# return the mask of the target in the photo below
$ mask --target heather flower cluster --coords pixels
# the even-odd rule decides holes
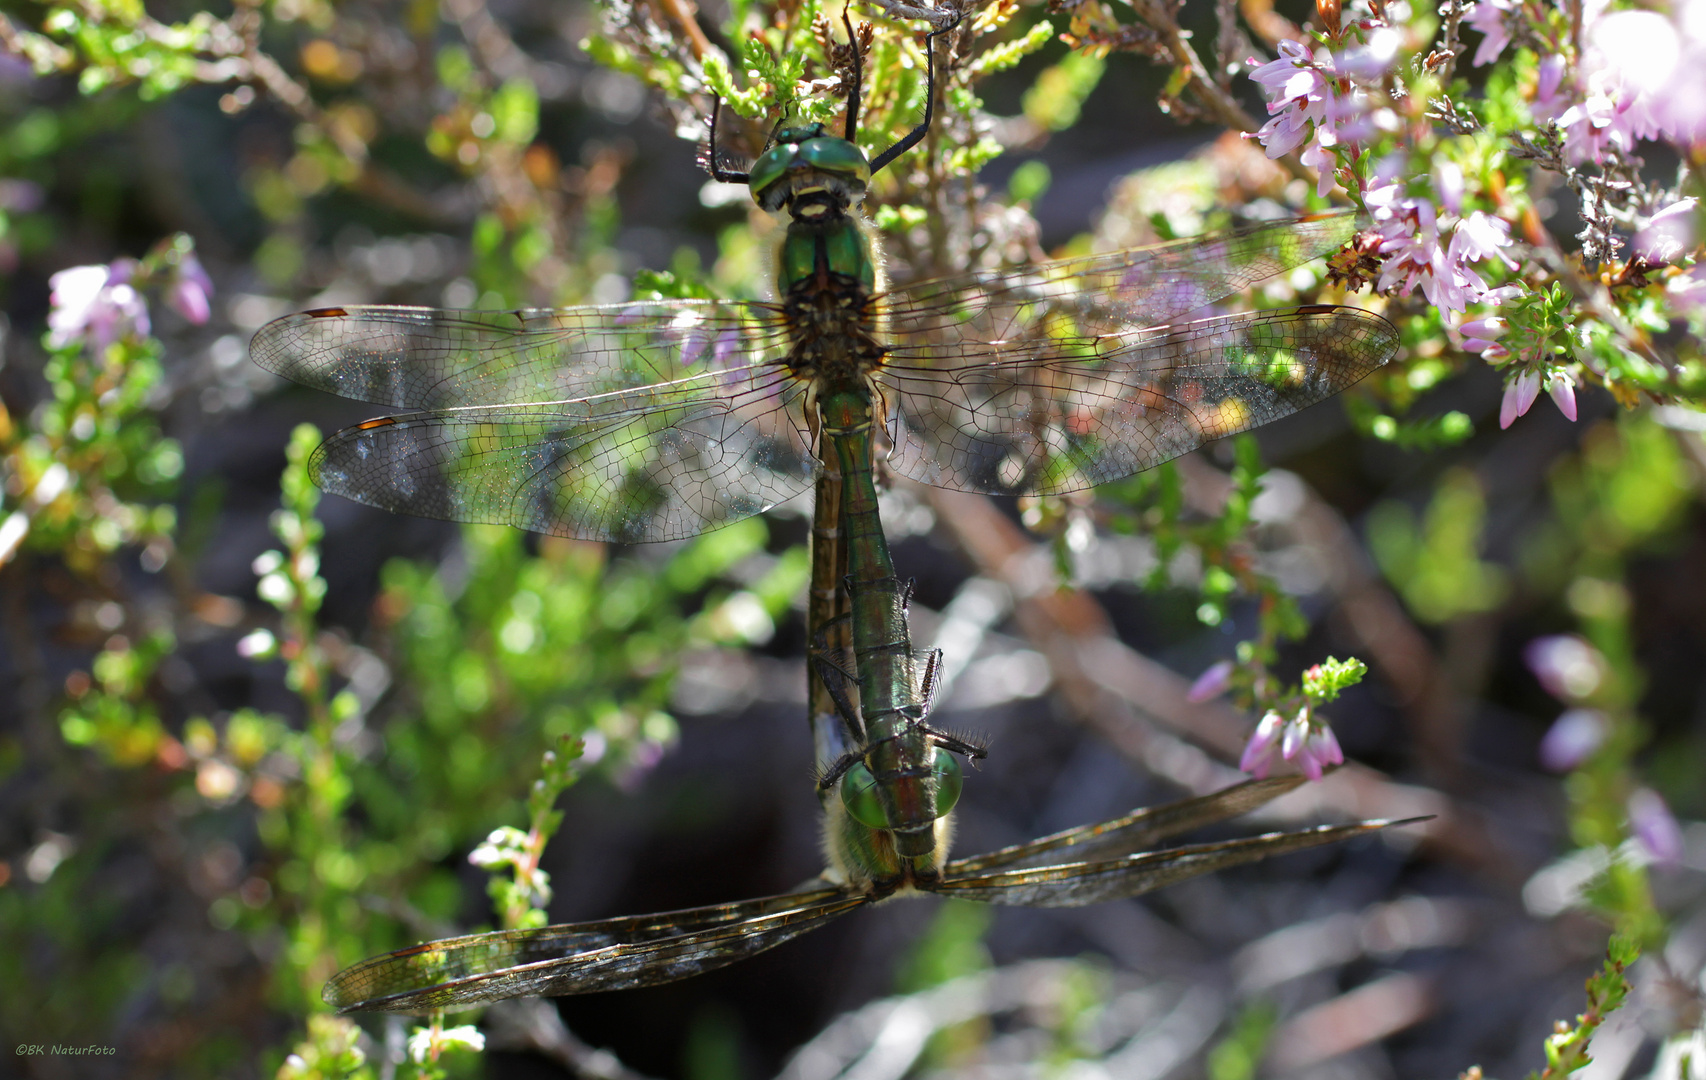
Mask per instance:
[[[51,275],[48,347],[58,349],[84,338],[100,352],[122,338],[147,336],[151,331],[151,320],[142,289],[158,287],[166,305],[190,322],[204,325],[211,315],[212,282],[194,254],[187,237],[178,237],[161,245],[143,261],[123,257],[108,265],[76,266]]]
[[[1392,108],[1373,105],[1373,95],[1363,85],[1373,85],[1393,68],[1400,39],[1397,30],[1376,24],[1369,32],[1369,43],[1334,54],[1293,41],[1280,42],[1278,59],[1255,68],[1250,76],[1268,92],[1270,120],[1255,136],[1274,158],[1307,144],[1300,161],[1318,171],[1317,193],[1325,197],[1337,175],[1356,185],[1373,220],[1377,239],[1369,253],[1382,259],[1379,290],[1406,296],[1418,289],[1441,313],[1464,314],[1472,304],[1496,307],[1520,293],[1515,286],[1495,288],[1475,265],[1497,261],[1516,271],[1508,222],[1479,210],[1464,212],[1465,183],[1461,167],[1444,159],[1434,166],[1427,196],[1411,195],[1404,179],[1409,170],[1409,155],[1398,151],[1381,160],[1366,184],[1355,166],[1363,154],[1362,144],[1381,131],[1399,126]],[[1491,312],[1461,326],[1466,348],[1497,362],[1511,355],[1498,341],[1508,323]],[[1540,372],[1526,368],[1512,370],[1500,422],[1506,427],[1532,405],[1544,381]],[[1575,419],[1574,382],[1566,372],[1547,372],[1546,386],[1566,416]],[[1484,4],[1483,31],[1503,27],[1493,17],[1503,9]]]
[[[1507,251],[1511,243],[1508,223],[1478,210],[1462,216],[1462,175],[1448,163],[1436,170],[1433,187],[1441,196],[1440,206],[1431,199],[1407,195],[1405,186],[1397,177],[1406,164],[1400,156],[1382,164],[1382,176],[1364,195],[1380,240],[1378,252],[1386,259],[1377,288],[1407,296],[1419,286],[1429,303],[1444,312],[1464,312],[1471,303],[1496,303],[1505,295],[1492,288],[1472,265],[1496,258],[1512,271],[1518,267]]]
[[[1254,135],[1270,158],[1278,158],[1307,144],[1299,159],[1318,173],[1317,194],[1323,198],[1332,190],[1341,155],[1352,161],[1377,129],[1396,127],[1397,119],[1390,109],[1373,109],[1369,93],[1359,84],[1377,81],[1390,69],[1396,57],[1399,40],[1396,31],[1382,27],[1372,32],[1369,43],[1336,54],[1289,39],[1278,43],[1279,58],[1263,65],[1251,58],[1250,78],[1262,86],[1271,99],[1267,107],[1271,119]]]
[[[1563,131],[1565,156],[1573,162],[1602,161],[1609,154],[1629,153],[1641,139],[1665,139],[1685,148],[1706,137],[1706,6],[1695,0],[1682,0],[1670,14],[1636,10],[1607,12],[1608,0],[1587,0],[1581,6],[1580,53],[1572,65],[1561,47],[1548,52],[1541,59],[1532,111],[1537,122],[1556,122]],[[1493,62],[1511,41],[1514,21],[1526,17],[1516,0],[1483,0],[1468,19],[1468,25],[1485,35],[1473,59],[1476,66]]]
[[[1267,776],[1277,757],[1293,762],[1311,780],[1319,780],[1327,767],[1343,763],[1344,757],[1335,735],[1325,722],[1315,717],[1312,706],[1304,705],[1288,717],[1276,710],[1269,710],[1263,717],[1249,741],[1240,761],[1239,769],[1261,779]]]

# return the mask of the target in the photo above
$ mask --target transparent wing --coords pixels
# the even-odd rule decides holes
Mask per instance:
[[[680,300],[510,311],[451,311],[420,307],[366,306],[317,309],[280,317],[261,328],[251,342],[251,357],[256,364],[291,381],[340,396],[394,408],[441,410],[465,407],[548,403],[669,383],[706,371],[728,372],[777,361],[786,351],[787,333],[773,306],[746,302]]]
[[[1299,787],[1305,781],[1301,775],[1249,780],[1210,794],[1138,809],[1123,817],[1071,829],[984,854],[953,861],[953,872],[965,874],[1035,865],[1040,861],[1085,863],[1129,853],[1196,828],[1237,817]]]
[[[1189,314],[1267,279],[1337,250],[1355,236],[1357,223],[1353,213],[1329,213],[1306,218],[1274,222],[1211,236],[1035,264],[1020,268],[952,275],[913,284],[885,293],[883,310],[891,336],[908,343],[950,340],[961,328],[974,327],[976,336],[992,341],[1019,338],[1044,314],[1061,316],[1082,327],[1112,331],[1156,326]]]
[[[920,283],[881,297],[888,352],[879,374],[891,415],[892,467],[909,477],[938,486],[1000,494],[1056,493],[1079,489],[1146,469],[1209,441],[1286,416],[1344,389],[1390,359],[1397,346],[1396,331],[1380,317],[1356,309],[1317,306],[1164,325],[1261,280],[1334,250],[1355,233],[1355,218],[1343,214],[1267,225],[1222,236]]]
[[[1081,906],[1135,896],[1213,871],[1277,855],[1336,842],[1406,822],[1377,820],[1347,825],[1333,826],[1134,854],[1112,860],[1069,863],[986,873],[962,872],[959,862],[949,862],[942,879],[930,889],[940,894],[997,904],[1040,907]]]
[[[1300,411],[1350,386],[1389,360],[1397,350],[1397,331],[1381,317],[1350,307],[1307,307],[1227,316],[1155,329],[1090,335],[1059,328],[1015,340],[967,339],[926,349],[896,349],[879,375],[892,410],[890,467],[914,479],[937,486],[999,494],[1055,494],[1082,489],[1147,469],[1212,441]]]
[[[446,312],[420,308],[323,309],[279,319],[259,331],[251,348],[257,363],[296,381],[348,397],[432,411],[371,421],[336,433],[310,462],[315,479],[326,491],[395,512],[460,521],[498,523],[553,534],[626,542],[686,537],[756,513],[804,491],[815,471],[801,405],[804,389],[779,360],[787,340],[765,305],[704,302],[649,303],[515,312]]]
[[[735,375],[746,385],[738,392],[707,384],[730,377],[710,376],[604,396],[546,404],[476,408],[379,419],[338,432],[317,450],[309,465],[314,478],[326,491],[391,511],[457,521],[498,523],[558,535],[629,542],[681,539],[760,512],[807,489],[815,467],[799,417],[800,386],[782,371]]]
[[[762,952],[813,929],[867,901],[843,889],[828,888],[654,915],[480,934],[435,941],[366,960],[338,973],[323,987],[323,1000],[341,1012],[370,1011],[422,1013],[435,1009],[457,1010],[513,997],[554,996],[656,985],[708,971]]]

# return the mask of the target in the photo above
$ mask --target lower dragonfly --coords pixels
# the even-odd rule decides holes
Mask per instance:
[[[866,865],[833,868],[798,891],[763,898],[649,915],[471,935],[434,941],[363,961],[335,975],[324,988],[323,999],[341,1012],[375,1011],[409,1013],[464,1009],[519,996],[556,996],[658,985],[713,970],[763,952],[861,907],[895,896],[928,893],[1002,905],[1072,907],[1131,897],[1224,868],[1339,841],[1419,819],[1368,821],[1150,851],[1144,848],[1189,830],[1222,821],[1258,807],[1304,783],[1296,776],[1249,781],[1212,794],[1158,806],[970,858],[947,861],[937,876],[884,886]]]
[[[510,997],[616,990],[672,982],[762,952],[857,908],[900,895],[929,893],[1005,905],[1078,906],[1133,896],[1218,869],[1357,836],[1398,822],[1371,821],[1153,851],[1142,849],[1183,832],[1237,816],[1299,786],[1301,777],[1262,779],[966,859],[946,861],[950,812],[959,792],[958,765],[943,749],[917,773],[886,773],[880,740],[900,741],[907,730],[928,732],[937,653],[919,662],[907,626],[907,591],[893,578],[874,505],[862,503],[871,482],[854,479],[863,459],[856,440],[841,457],[841,517],[848,542],[816,554],[832,567],[843,550],[854,552],[842,586],[819,598],[829,610],[844,602],[853,616],[857,677],[830,656],[820,656],[816,675],[830,697],[839,727],[856,744],[820,783],[820,791],[840,778],[841,799],[823,799],[824,849],[831,864],[814,884],[790,894],[661,914],[474,935],[432,942],[362,962],[334,976],[324,990],[325,1001],[343,1011],[419,1012],[467,1008]],[[895,801],[911,811],[920,828],[895,827]],[[859,686],[861,709],[847,696],[848,683]]]
[[[1351,385],[1392,358],[1398,335],[1382,317],[1355,308],[1318,305],[1172,321],[1344,245],[1356,228],[1345,213],[1264,225],[1227,235],[884,288],[859,207],[871,176],[921,139],[931,120],[935,79],[934,40],[953,26],[926,36],[927,104],[922,124],[872,160],[854,142],[860,97],[857,47],[843,138],[815,126],[784,129],[747,173],[717,164],[714,108],[711,168],[718,179],[747,182],[760,206],[790,219],[776,258],[778,301],[674,300],[504,312],[458,312],[402,307],[323,308],[287,316],[262,327],[250,347],[255,362],[297,382],[352,398],[423,411],[372,420],[332,435],[310,461],[314,477],[329,492],[398,512],[600,540],[641,541],[682,538],[764,510],[819,482],[818,535],[838,533],[831,487],[858,488],[850,501],[875,522],[874,460],[925,484],[1000,494],[1061,494],[1134,473],[1213,440],[1294,413]],[[900,857],[933,866],[937,791],[958,768],[950,754],[975,752],[894,704],[914,659],[883,623],[882,582],[898,589],[879,527],[844,545],[869,610],[811,607],[811,635],[850,636],[859,666],[861,726],[827,768],[880,804]],[[834,585],[837,569],[814,571],[813,606]],[[814,679],[813,712],[827,719],[832,694]],[[826,722],[820,742],[841,739]]]

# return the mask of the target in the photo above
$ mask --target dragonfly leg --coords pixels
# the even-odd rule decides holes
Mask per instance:
[[[981,742],[975,739],[957,735],[929,725],[920,725],[920,728],[933,744],[940,748],[975,760],[987,757],[987,747]]]
[[[921,141],[933,122],[933,111],[935,95],[934,56],[934,42],[936,38],[955,29],[965,16],[961,12],[950,24],[926,34],[927,86],[925,115],[921,123],[905,136],[871,161],[871,174],[874,175],[889,163]]]
[[[852,53],[852,85],[846,99],[846,120],[844,130],[844,138],[849,142],[856,142],[858,116],[860,109],[862,81],[862,57],[860,47],[849,14],[850,3],[843,3],[842,20],[847,33],[849,46]]]
[[[721,100],[719,95],[713,95],[713,106],[710,121],[710,129],[705,164],[712,176],[719,182],[737,184],[747,184],[750,176],[746,171],[726,170],[721,166],[717,150],[717,133],[719,124]]]

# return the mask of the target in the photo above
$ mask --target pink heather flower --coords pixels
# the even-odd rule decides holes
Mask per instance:
[[[1187,701],[1194,704],[1209,701],[1223,694],[1229,688],[1234,666],[1231,660],[1222,660],[1211,665],[1194,681],[1187,693]]]
[[[1512,268],[1517,264],[1504,252],[1510,242],[1507,223],[1478,211],[1460,220],[1447,219],[1452,234],[1448,245],[1441,242],[1442,227],[1433,201],[1404,195],[1401,185],[1394,179],[1377,181],[1365,194],[1365,201],[1374,217],[1375,227],[1382,237],[1380,252],[1388,257],[1377,285],[1382,291],[1396,289],[1406,295],[1419,286],[1432,304],[1447,312],[1464,312],[1470,304],[1485,300],[1492,291],[1470,264],[1495,256]],[[1379,171],[1385,172],[1390,163],[1383,162]]]
[[[1465,321],[1459,325],[1458,330],[1463,336],[1463,347],[1466,351],[1478,353],[1495,346],[1498,340],[1508,328],[1508,320],[1497,316],[1483,316],[1476,319]]]
[[[1635,840],[1657,864],[1679,865],[1685,853],[1685,845],[1679,825],[1661,796],[1649,788],[1639,788],[1628,798],[1627,809],[1631,831]]]
[[[185,253],[174,270],[166,291],[165,298],[166,304],[192,323],[199,325],[206,323],[211,313],[210,301],[213,291],[213,283],[193,253]]]
[[[1434,189],[1438,194],[1441,207],[1452,213],[1460,213],[1462,198],[1464,191],[1464,177],[1461,169],[1456,163],[1442,160],[1436,163],[1433,170],[1433,181]]]
[[[1271,98],[1267,108],[1272,119],[1257,132],[1255,138],[1263,144],[1270,159],[1279,157],[1297,148],[1309,136],[1309,123],[1320,124],[1325,121],[1325,104],[1331,93],[1325,76],[1308,47],[1298,42],[1286,40],[1278,43],[1279,59],[1254,67],[1249,78],[1262,85]]]
[[[1482,261],[1496,256],[1510,269],[1515,270],[1518,264],[1504,250],[1510,245],[1509,224],[1503,220],[1479,211],[1474,211],[1459,222],[1453,234],[1451,245],[1451,257],[1459,261]]]
[[[1608,727],[1606,715],[1598,710],[1584,708],[1571,708],[1557,718],[1540,743],[1539,756],[1544,767],[1555,772],[1566,772],[1580,765],[1603,743]]]
[[[1465,20],[1469,26],[1484,35],[1472,61],[1474,66],[1480,66],[1491,62],[1499,56],[1511,40],[1505,21],[1509,12],[1515,9],[1517,0],[1481,0]]]
[[[121,259],[108,266],[87,266],[70,268],[50,276],[49,346],[59,349],[80,337],[87,336],[98,349],[104,349],[120,337],[133,333],[145,335],[151,330],[146,303],[129,281],[137,266],[133,260]]]
[[[1603,0],[1592,0],[1584,6],[1582,23],[1584,47],[1574,75],[1575,85],[1563,94],[1563,57],[1548,57],[1542,64],[1534,115],[1540,121],[1556,120],[1565,130],[1565,153],[1572,161],[1601,160],[1607,151],[1628,152],[1640,139],[1667,138],[1686,147],[1706,135],[1706,23],[1694,12],[1695,4],[1682,5],[1679,22],[1652,11],[1621,11],[1605,15]]]
[[[1336,159],[1329,147],[1327,140],[1332,138],[1324,128],[1317,128],[1317,138],[1300,157],[1300,162],[1307,167],[1318,171],[1317,188],[1318,197],[1325,198],[1335,186]]]
[[[1328,766],[1342,763],[1344,758],[1336,737],[1326,723],[1313,716],[1311,708],[1306,705],[1289,721],[1272,709],[1265,714],[1251,738],[1240,761],[1240,770],[1264,779],[1271,768],[1276,750],[1283,759],[1295,761],[1301,771],[1311,780],[1319,780]]]
[[[1605,663],[1596,649],[1580,637],[1573,635],[1555,635],[1532,640],[1524,650],[1525,661],[1546,690],[1561,701],[1572,702],[1587,698],[1599,688],[1605,676]]]
[[[1536,96],[1533,108],[1538,119],[1554,119],[1569,105],[1560,101],[1558,95],[1566,68],[1566,59],[1562,53],[1553,53],[1543,58],[1538,65]]]
[[[1697,198],[1687,196],[1652,215],[1638,231],[1631,253],[1650,263],[1669,263],[1694,243],[1694,221]]]
[[[1367,43],[1347,50],[1334,58],[1334,69],[1340,75],[1367,82],[1374,82],[1383,78],[1395,65],[1402,38],[1398,31],[1390,27],[1381,27],[1371,32]]]
[[[1260,779],[1267,777],[1275,752],[1279,749],[1282,735],[1289,726],[1277,711],[1270,710],[1265,713],[1251,737],[1240,760],[1239,769]]]
[[[1310,780],[1319,780],[1327,767],[1344,763],[1344,756],[1332,729],[1324,723],[1318,723],[1312,727],[1298,755],[1298,765]]]
[[[1671,303],[1677,310],[1694,311],[1706,309],[1706,264],[1698,264],[1684,273],[1675,276],[1665,285]]]
[[[1500,429],[1508,429],[1515,419],[1527,413],[1537,399],[1540,389],[1540,375],[1532,369],[1524,369],[1513,379],[1508,379],[1501,404],[1500,417]]]
[[[1577,420],[1577,410],[1574,389],[1574,381],[1570,375],[1561,371],[1554,371],[1548,381],[1547,390],[1558,409],[1567,419],[1573,422]]]

